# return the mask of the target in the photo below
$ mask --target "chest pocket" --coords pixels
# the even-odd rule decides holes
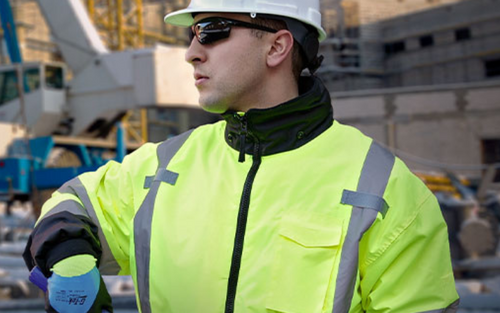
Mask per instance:
[[[276,254],[271,275],[270,290],[267,302],[267,309],[279,312],[292,313],[312,313],[321,312],[324,304],[342,237],[342,220],[326,219],[322,216],[315,216],[311,218],[287,217],[282,221],[279,235]]]

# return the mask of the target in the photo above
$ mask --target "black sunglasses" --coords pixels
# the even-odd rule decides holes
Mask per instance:
[[[216,17],[210,17],[199,21],[191,26],[191,30],[189,35],[190,43],[195,36],[199,43],[203,45],[212,43],[219,40],[224,39],[229,37],[231,29],[234,26],[260,30],[273,33],[277,33],[277,30],[263,26],[236,20],[226,18]]]

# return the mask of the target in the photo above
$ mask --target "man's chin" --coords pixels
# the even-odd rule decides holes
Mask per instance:
[[[203,110],[208,112],[211,113],[220,114],[224,113],[228,109],[227,105],[222,104],[218,103],[203,101],[201,98],[199,101],[199,104]]]

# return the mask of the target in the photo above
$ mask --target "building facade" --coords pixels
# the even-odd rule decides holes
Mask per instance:
[[[327,58],[319,74],[331,91],[336,118],[345,123],[351,124],[388,146],[401,156],[413,170],[446,172],[450,171],[479,179],[485,172],[485,163],[500,163],[500,9],[500,0],[431,1],[417,0],[408,1],[386,0],[380,1],[348,0],[344,2],[344,8],[354,8],[355,12],[344,11],[344,16],[354,15],[358,24],[353,30],[344,32],[344,37],[331,37],[320,47]]]

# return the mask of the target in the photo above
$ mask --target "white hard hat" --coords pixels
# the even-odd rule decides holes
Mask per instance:
[[[173,12],[165,16],[164,21],[169,24],[187,27],[192,25],[193,21],[193,13],[209,12],[240,13],[275,15],[294,19],[314,27],[318,33],[318,40],[323,41],[326,37],[326,33],[321,26],[321,17],[319,0],[191,0],[189,6],[185,9]]]

